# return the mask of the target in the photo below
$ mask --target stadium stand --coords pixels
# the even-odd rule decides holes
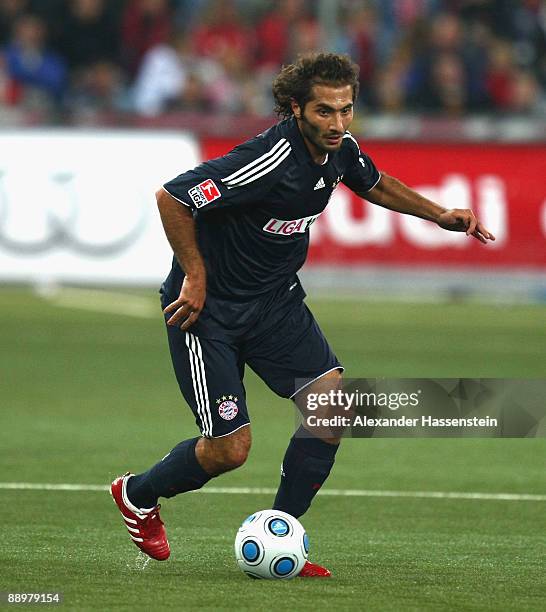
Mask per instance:
[[[543,116],[546,109],[546,3],[540,0],[527,0],[515,3],[510,0],[340,0],[333,2],[294,0],[267,1],[249,0],[132,0],[109,2],[103,0],[0,0],[0,112],[9,123],[71,124],[104,122],[104,113],[122,114],[127,122],[133,117],[160,117],[170,112],[207,112],[239,116],[270,117],[273,106],[270,91],[271,77],[283,63],[306,51],[329,49],[346,52],[361,65],[362,89],[359,103],[366,111],[394,117],[410,113],[455,119],[471,113],[534,117]]]

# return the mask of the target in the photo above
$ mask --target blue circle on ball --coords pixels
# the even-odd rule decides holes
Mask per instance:
[[[256,561],[259,555],[259,549],[256,543],[252,540],[245,542],[242,548],[242,554],[246,561],[251,562]]]
[[[244,520],[242,524],[244,525],[249,523],[253,521],[256,517],[256,513],[253,514],[249,516]]]
[[[285,576],[289,574],[294,570],[295,564],[293,560],[289,558],[282,558],[275,563],[274,568],[275,573],[281,576]]]
[[[286,535],[289,531],[289,525],[285,520],[281,519],[273,519],[269,524],[269,529],[273,534],[278,536],[282,536]]]
[[[305,533],[303,537],[303,544],[305,552],[306,553],[310,552],[309,551],[309,539],[307,534]]]

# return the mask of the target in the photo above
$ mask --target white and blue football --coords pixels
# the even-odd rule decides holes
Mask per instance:
[[[238,531],[235,540],[235,556],[240,569],[252,578],[271,579],[289,579],[297,576],[303,567],[308,557],[308,538],[304,528],[296,518],[282,511],[270,509],[256,512],[245,519]]]

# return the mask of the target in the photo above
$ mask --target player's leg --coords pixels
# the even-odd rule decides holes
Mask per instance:
[[[310,430],[303,423],[293,435],[290,441],[283,460],[280,485],[274,503],[275,508],[286,511],[294,516],[299,517],[307,511],[316,495],[328,477],[333,467],[340,442],[340,436],[334,436],[327,428],[323,433],[319,428]],[[310,394],[328,394],[339,389],[341,384],[341,371],[337,369],[320,376],[302,390],[296,393],[292,398],[302,414],[306,414],[307,399]]]
[[[245,391],[241,381],[241,369],[236,347],[219,341],[199,338],[190,332],[183,332],[178,327],[167,326],[169,346],[174,369],[181,392],[194,413],[196,422],[201,432],[201,436],[182,441],[169,452],[161,461],[145,472],[130,479],[128,486],[128,496],[137,506],[147,508],[156,504],[159,497],[172,497],[178,494],[201,488],[211,477],[235,468],[244,463],[250,447],[250,431],[238,431],[248,429],[249,421],[245,399]]]
[[[127,497],[138,508],[149,508],[155,506],[160,498],[170,498],[185,492],[199,489],[214,477],[243,465],[249,453],[251,443],[250,424],[230,434],[226,434],[219,438],[211,438],[197,437],[182,441],[177,445],[160,461],[144,473],[131,477],[127,484]]]
[[[278,395],[294,400],[297,406],[303,408],[310,393],[326,393],[340,389],[342,367],[326,340],[313,316],[304,303],[298,302],[274,329],[253,339],[245,356],[249,365]],[[274,507],[297,517],[306,512],[316,494],[327,478],[333,466],[339,445],[339,436],[333,436],[329,430],[314,432],[299,428],[291,439],[282,463],[281,480]]]
[[[213,477],[242,465],[246,459],[250,445],[250,424],[220,438],[198,438],[195,446],[192,440],[185,441],[176,446],[167,456],[145,473],[135,476],[129,472],[113,481],[111,488],[111,493],[122,515],[131,538],[141,550],[156,560],[166,560],[171,553],[164,526],[159,516],[159,507],[156,500],[160,497],[171,497],[183,492],[200,488]],[[148,507],[138,506],[128,491],[128,485],[137,480],[137,493],[150,495],[143,504]]]
[[[246,459],[251,443],[249,422],[245,399],[245,392],[242,382],[242,366],[235,347],[225,343],[199,338],[189,332],[182,332],[179,328],[168,327],[169,346],[175,373],[181,390],[195,417],[202,436],[190,438],[179,443],[160,461],[143,473],[135,475],[129,473],[115,480],[112,486],[112,494],[123,515],[133,540],[145,552],[158,559],[168,557],[168,545],[158,513],[158,499],[162,497],[168,498],[189,491],[199,489],[213,477],[242,465]],[[156,516],[155,526],[151,531],[142,523],[152,516]]]
[[[309,310],[303,303],[298,303],[274,328],[253,339],[248,350],[247,362],[270,387],[280,396],[292,399],[299,405],[304,406],[309,393],[326,392],[338,389],[341,383],[341,373],[343,369]],[[273,507],[298,517],[306,512],[316,494],[328,477],[333,466],[339,445],[339,437],[328,431],[322,438],[300,428],[291,438],[281,466],[281,480]],[[324,568],[308,562],[300,576],[329,576],[330,572]]]

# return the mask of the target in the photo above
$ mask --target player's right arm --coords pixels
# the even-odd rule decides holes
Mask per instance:
[[[284,172],[284,162],[289,156],[291,149],[290,143],[285,138],[269,139],[259,136],[240,145],[224,156],[207,161],[167,182],[156,194],[162,221],[168,239],[185,275],[179,298],[167,306],[164,312],[173,314],[166,323],[180,326],[183,331],[189,328],[198,318],[204,306],[206,293],[206,269],[197,243],[194,219],[209,212],[261,201],[267,193]]]
[[[177,259],[185,273],[184,279],[179,297],[165,308],[164,312],[173,315],[168,319],[167,324],[180,327],[184,331],[196,322],[205,303],[206,291],[206,269],[197,244],[194,219],[191,209],[181,204],[162,187],[156,193],[156,199],[162,222],[166,235]]]

